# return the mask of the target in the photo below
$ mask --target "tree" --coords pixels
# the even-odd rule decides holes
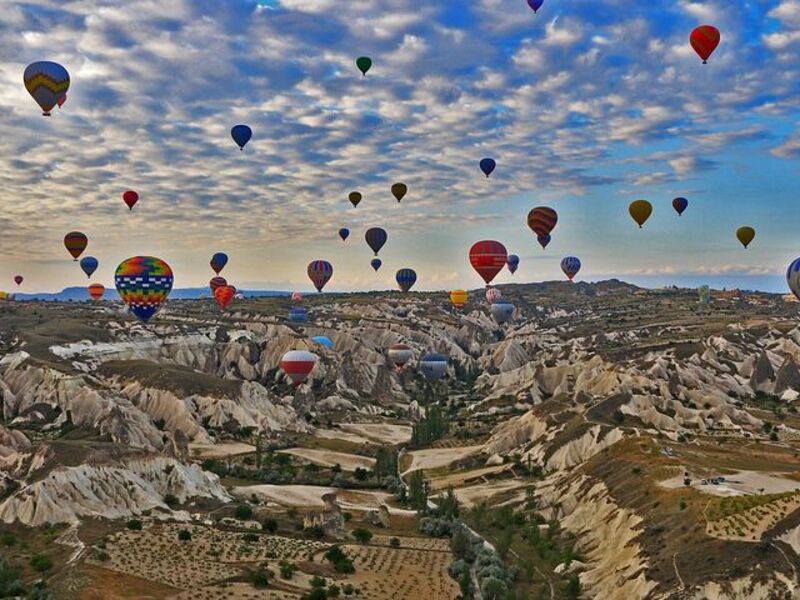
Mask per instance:
[[[395,447],[387,446],[381,446],[376,453],[376,461],[374,471],[376,478],[380,480],[384,477],[396,476],[398,467],[398,452]]]
[[[249,505],[245,504],[241,504],[236,507],[235,512],[235,518],[242,520],[247,520],[251,518],[253,513],[252,509]]]
[[[179,499],[175,495],[167,493],[164,498],[164,503],[171,508],[177,507],[180,503]]]
[[[427,507],[427,492],[426,485],[422,471],[417,470],[412,472],[409,479],[408,502],[411,507],[419,511],[424,511]]]
[[[288,561],[282,560],[279,565],[281,576],[284,579],[291,579],[298,568],[294,563],[289,563]]]
[[[331,584],[327,589],[327,597],[330,598],[335,598],[339,596],[340,594],[340,590],[339,586],[335,584]]]
[[[36,554],[30,559],[30,564],[35,570],[39,572],[43,572],[48,570],[52,568],[53,562],[48,556],[41,554]]]
[[[259,568],[255,570],[250,572],[249,577],[251,582],[256,588],[260,588],[268,586],[269,582],[270,576],[266,563],[262,563]]]
[[[187,541],[191,540],[191,533],[189,530],[185,529],[181,529],[178,533],[178,539],[181,541]]]
[[[130,530],[137,531],[141,531],[143,527],[141,520],[135,519],[131,519],[126,523],[126,527]]]
[[[390,546],[393,548],[399,548],[401,544],[400,539],[396,537],[392,537],[390,540]]]
[[[272,518],[266,518],[262,523],[262,530],[266,531],[270,533],[275,533],[278,528],[278,523],[276,519]]]
[[[581,587],[580,580],[577,575],[573,574],[569,579],[565,588],[564,593],[566,597],[572,599],[576,599],[580,597],[581,591]]]
[[[365,544],[370,542],[374,534],[369,529],[363,528],[355,528],[352,533],[353,538],[357,540],[360,544]]]
[[[354,472],[354,476],[357,481],[365,481],[370,473],[365,469],[360,467],[357,467]]]

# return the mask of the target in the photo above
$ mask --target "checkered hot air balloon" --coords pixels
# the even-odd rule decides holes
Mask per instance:
[[[159,311],[165,302],[172,288],[174,279],[172,270],[166,262],[159,258],[147,256],[136,256],[125,260],[118,266],[115,272],[115,286],[123,302],[128,305],[130,312],[143,321],[147,321]]]

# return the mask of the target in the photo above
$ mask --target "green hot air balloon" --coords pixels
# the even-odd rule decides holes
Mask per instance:
[[[366,56],[362,56],[357,58],[356,65],[361,72],[364,77],[370,69],[372,65],[372,59]]]

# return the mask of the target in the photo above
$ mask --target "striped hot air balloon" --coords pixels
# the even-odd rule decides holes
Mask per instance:
[[[233,299],[236,293],[236,289],[232,286],[224,285],[226,286],[221,286],[214,290],[214,297],[221,310],[225,310]]]
[[[90,296],[93,300],[98,301],[104,296],[105,291],[105,287],[101,284],[96,283],[88,286],[87,290]]]
[[[424,355],[420,361],[420,370],[424,377],[429,380],[437,380],[442,378],[446,374],[448,365],[448,357],[442,354],[436,353],[429,353]]]
[[[159,311],[171,291],[174,279],[172,271],[168,264],[159,258],[146,256],[136,256],[123,261],[117,268],[115,274],[115,284],[118,292],[124,303],[127,304],[131,313],[141,320],[146,321]]]
[[[27,90],[43,111],[43,116],[50,116],[52,110],[66,94],[70,84],[70,76],[66,69],[60,64],[49,61],[38,61],[27,66],[23,76],[24,84]]]
[[[491,240],[484,240],[476,243],[470,248],[469,256],[470,262],[473,267],[484,280],[488,286],[494,278],[505,266],[507,261],[508,255],[506,248],[502,243]]]
[[[397,343],[389,347],[387,353],[390,360],[397,370],[402,370],[413,356],[413,351],[411,347],[402,343]]]
[[[306,323],[308,320],[308,312],[306,308],[300,307],[294,307],[289,310],[288,320],[293,323]]]
[[[501,291],[496,288],[490,288],[486,290],[486,297],[487,301],[491,306],[497,302],[501,299],[502,295]]]
[[[570,281],[572,280],[579,271],[581,267],[581,261],[576,257],[572,256],[568,256],[563,258],[561,262],[561,268]]]
[[[537,235],[537,239],[545,236],[549,236],[556,226],[558,219],[557,212],[552,208],[544,206],[540,206],[529,211],[527,221],[529,228]]]
[[[217,276],[212,278],[209,282],[209,286],[211,290],[212,295],[214,295],[217,289],[222,287],[227,286],[227,280],[221,276]]]
[[[367,230],[365,234],[365,239],[368,245],[373,251],[376,257],[388,238],[387,232],[383,228],[375,227]]]
[[[281,361],[281,368],[292,381],[295,387],[297,387],[306,381],[309,375],[316,365],[317,359],[316,355],[306,350],[293,350],[284,354]]]
[[[86,248],[88,244],[88,239],[86,235],[80,232],[74,231],[65,235],[64,240],[64,246],[68,252],[73,258],[76,261]]]
[[[328,261],[322,260],[315,260],[308,264],[307,271],[308,275],[318,292],[321,292],[327,283],[331,278],[333,274],[333,267]]]
[[[399,287],[404,293],[409,291],[413,286],[417,279],[416,273],[413,269],[407,268],[402,268],[396,272],[396,281]]]
[[[455,290],[450,293],[450,298],[451,302],[455,308],[459,310],[465,306],[468,300],[468,295],[467,291],[459,289],[460,290]]]

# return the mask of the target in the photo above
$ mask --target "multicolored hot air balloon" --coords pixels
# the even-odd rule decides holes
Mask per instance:
[[[13,301],[16,297],[14,293],[4,292],[5,291],[0,291],[0,301]]]
[[[398,371],[403,369],[413,356],[413,352],[412,348],[405,344],[401,343],[396,343],[389,347],[387,354],[392,363]]]
[[[678,197],[672,200],[672,206],[680,217],[688,206],[688,200],[683,197]]]
[[[292,293],[291,300],[296,303],[302,302],[303,298],[302,293],[296,291]]]
[[[50,116],[52,108],[58,104],[60,99],[65,96],[70,84],[70,76],[66,69],[58,63],[47,61],[38,61],[27,66],[24,72],[23,79],[26,89],[43,111],[43,116]]]
[[[123,193],[122,197],[124,202],[129,208],[129,210],[132,210],[135,204],[138,202],[139,196],[137,192],[132,190],[128,190]]]
[[[289,310],[288,318],[290,322],[297,323],[306,323],[308,320],[308,312],[306,308],[300,307],[294,307]]]
[[[491,158],[484,158],[479,161],[479,166],[481,170],[485,175],[488,179],[496,167],[496,161]]]
[[[295,387],[297,387],[306,381],[309,375],[316,365],[317,360],[317,356],[306,350],[293,350],[284,354],[281,361],[281,368],[284,372],[292,381]]]
[[[788,285],[793,294],[800,300],[800,258],[796,258],[788,267],[786,276]]]
[[[76,261],[86,248],[88,244],[88,239],[86,235],[80,232],[73,231],[65,235],[64,242],[64,246],[72,257]]]
[[[455,290],[450,293],[450,298],[451,302],[455,308],[459,310],[465,306],[468,300],[468,295],[467,291],[459,289],[460,290]]]
[[[537,236],[537,240],[540,245],[544,250],[548,246],[551,240],[551,235],[547,235],[541,236]]]
[[[362,195],[361,193],[357,191],[352,191],[354,192],[350,192],[349,197],[348,195],[349,200],[353,206],[353,207],[357,207],[359,203],[360,203],[362,199]]]
[[[218,252],[214,254],[210,260],[210,265],[212,269],[217,275],[221,272],[228,262],[228,257],[226,253]]]
[[[398,203],[401,201],[406,194],[408,190],[407,184],[400,182],[391,185],[391,191]]]
[[[236,144],[243,150],[244,146],[248,143],[252,136],[252,130],[249,126],[242,124],[237,124],[231,128],[231,135]]]
[[[575,276],[579,271],[581,267],[581,261],[576,257],[572,256],[568,256],[563,258],[561,262],[561,269],[571,282]]]
[[[488,303],[492,305],[499,301],[502,297],[502,294],[500,290],[496,288],[488,288],[485,295]]]
[[[378,258],[373,258],[370,263],[372,267],[376,272],[380,269],[382,265],[382,261]]]
[[[387,232],[383,228],[375,227],[367,230],[365,234],[365,239],[368,245],[377,256],[380,250],[385,244],[388,238]]]
[[[504,299],[501,299],[491,305],[490,312],[495,321],[500,325],[504,324],[513,316],[515,308],[513,304]]]
[[[509,271],[514,274],[518,268],[519,262],[520,261],[519,256],[513,254],[508,256],[507,261],[507,266]]]
[[[218,276],[212,278],[209,282],[209,286],[211,290],[212,296],[213,296],[217,289],[222,287],[227,286],[227,281],[225,278]]]
[[[356,59],[356,64],[357,68],[361,71],[363,77],[370,69],[372,65],[372,61],[370,57],[365,56],[361,56]]]
[[[484,280],[487,286],[489,285],[494,278],[505,266],[507,261],[508,255],[506,248],[499,242],[491,240],[484,240],[475,243],[471,248],[469,254],[470,262],[472,266]]]
[[[350,234],[350,232],[348,228],[344,227],[340,228],[338,233],[342,241],[346,241]]]
[[[558,220],[557,212],[552,208],[544,206],[540,206],[530,210],[527,219],[527,223],[530,229],[536,234],[541,244],[541,238],[548,236],[549,243],[549,236],[557,224]],[[547,246],[544,243],[543,247]]]
[[[417,279],[416,273],[413,269],[407,268],[402,268],[396,272],[396,281],[399,287],[404,293],[409,291],[413,286]]]
[[[315,260],[308,264],[307,271],[308,275],[318,292],[321,292],[325,285],[331,278],[333,274],[333,268],[331,264],[324,260]]]
[[[65,93],[58,99],[57,104],[59,108],[59,109],[66,103],[67,99],[67,94]]]
[[[231,286],[225,285],[226,286],[221,286],[214,290],[214,297],[220,309],[224,311],[233,299],[236,292],[235,288]]]
[[[638,225],[640,229],[651,215],[653,210],[652,204],[646,200],[640,199],[632,202],[629,207],[629,212],[631,216]]]
[[[146,321],[159,311],[171,291],[174,279],[172,271],[168,264],[159,258],[146,256],[136,256],[125,260],[118,266],[115,272],[115,285],[120,296],[131,312],[142,321]]]
[[[527,0],[528,5],[532,9],[534,13],[537,13],[538,9],[543,5],[544,0]]]
[[[87,256],[80,260],[79,264],[81,269],[87,276],[87,278],[91,278],[92,274],[96,271],[99,265],[99,260],[92,256]]]
[[[738,239],[743,245],[745,249],[748,247],[755,237],[756,233],[755,229],[749,226],[742,226],[737,230],[736,235]]]
[[[420,371],[427,380],[437,380],[442,378],[446,374],[448,365],[448,357],[442,354],[434,353],[427,353],[420,361]]]
[[[690,43],[695,51],[703,61],[703,64],[707,64],[708,59],[720,43],[721,35],[718,29],[709,25],[703,25],[694,29],[690,35]]]
[[[334,349],[334,342],[329,338],[325,336],[314,336],[311,340],[322,345],[330,349]]]
[[[90,297],[95,301],[99,301],[103,297],[105,292],[105,287],[101,284],[95,283],[88,286],[87,290]]]

